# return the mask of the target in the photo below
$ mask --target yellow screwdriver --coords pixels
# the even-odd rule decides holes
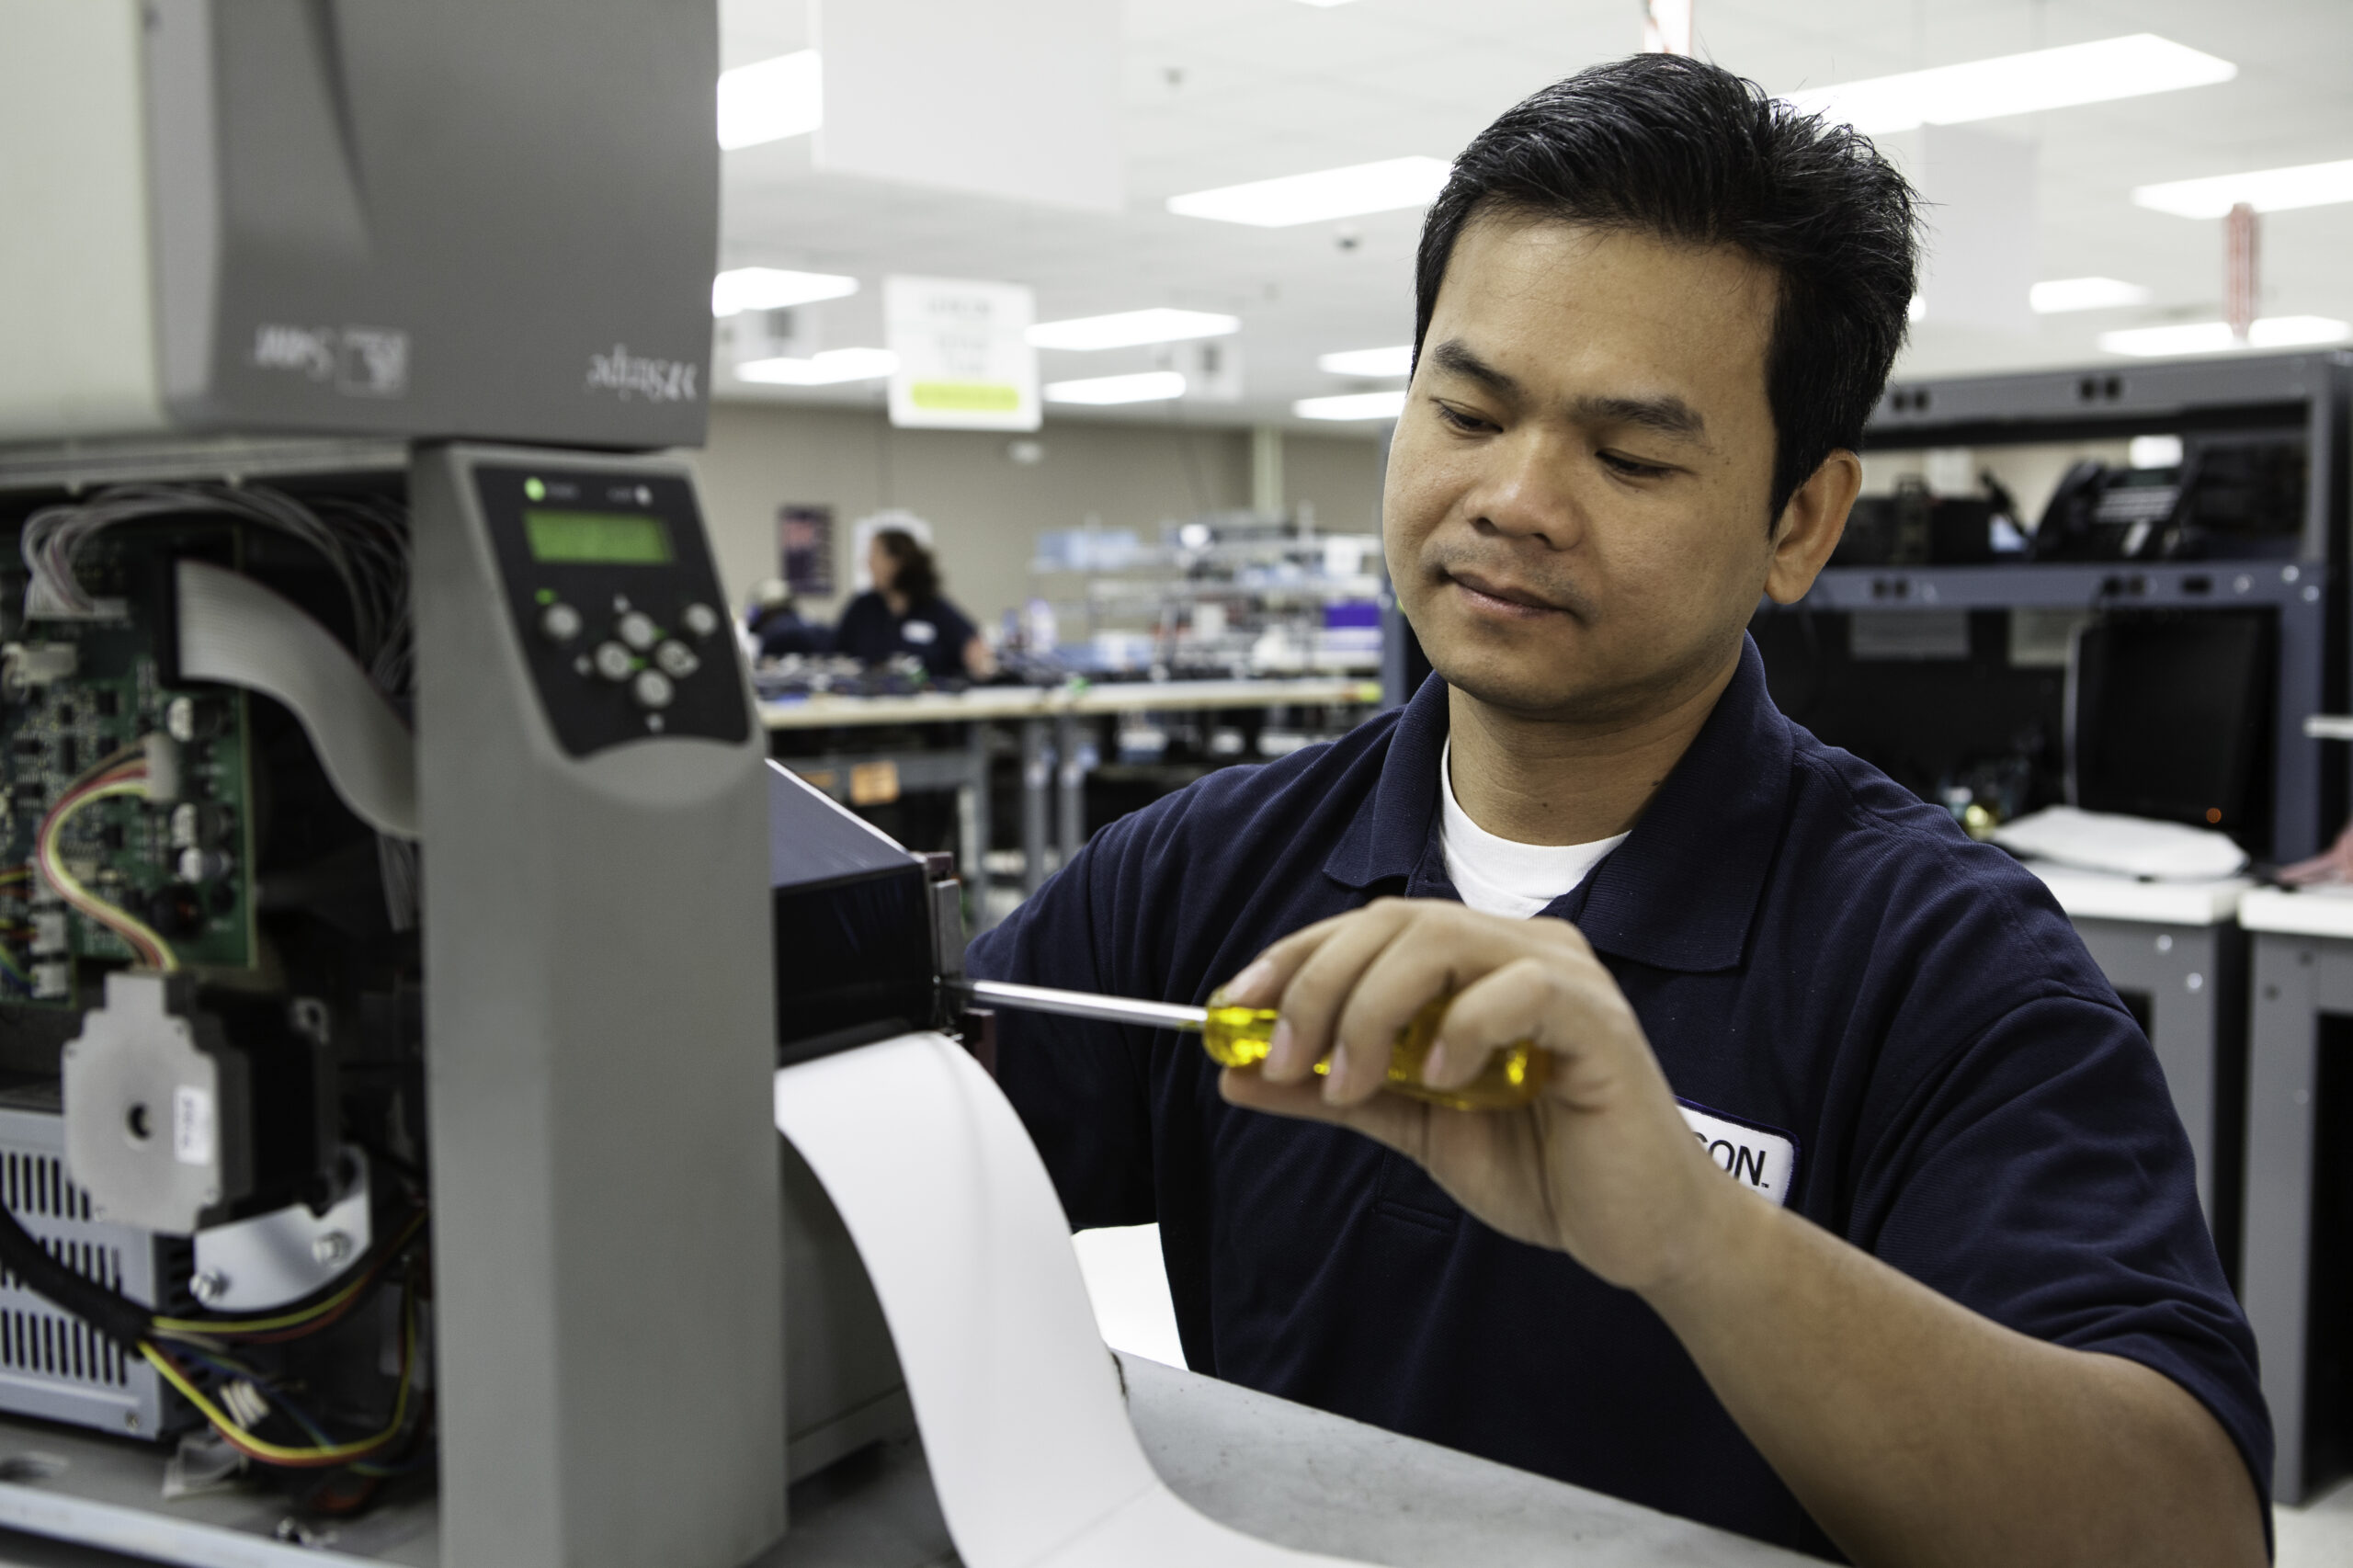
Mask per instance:
[[[963,981],[959,985],[976,1004],[1201,1034],[1208,1056],[1224,1066],[1246,1068],[1260,1065],[1268,1056],[1270,1037],[1279,1014],[1276,1010],[1222,1005],[1200,1006],[1154,1002],[1002,982]],[[1384,1087],[1391,1092],[1452,1108],[1469,1110],[1507,1109],[1529,1104],[1541,1089],[1550,1058],[1525,1040],[1494,1051],[1477,1078],[1458,1088],[1438,1089],[1422,1082],[1422,1066],[1450,998],[1440,995],[1420,1008],[1393,1040]],[[1315,1074],[1329,1074],[1329,1061],[1316,1062]]]

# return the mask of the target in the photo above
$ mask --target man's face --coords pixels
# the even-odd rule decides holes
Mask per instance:
[[[1450,259],[1392,443],[1384,499],[1384,548],[1399,598],[1436,670],[1460,691],[1507,711],[1594,722],[1638,719],[1696,690],[1722,672],[1756,603],[1773,555],[1768,520],[1776,446],[1765,367],[1776,291],[1770,273],[1737,253],[1548,222],[1490,218],[1465,226]]]

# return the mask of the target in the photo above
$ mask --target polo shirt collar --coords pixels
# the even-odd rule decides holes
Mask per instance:
[[[1583,885],[1544,912],[1573,920],[1596,949],[1635,962],[1688,973],[1736,969],[1785,827],[1794,744],[1789,723],[1769,699],[1759,651],[1745,638],[1738,669],[1699,733],[1621,845],[1600,862]],[[1426,679],[1399,718],[1370,801],[1354,818],[1324,864],[1325,873],[1346,886],[1366,891],[1384,881],[1408,884],[1438,833],[1438,765],[1449,727],[1448,687],[1436,676]]]

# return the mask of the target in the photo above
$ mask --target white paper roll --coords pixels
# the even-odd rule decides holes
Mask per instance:
[[[1158,1478],[1129,1423],[1112,1358],[1101,1342],[1057,1196],[1027,1132],[994,1082],[954,1040],[921,1032],[786,1068],[775,1079],[776,1120],[823,1183],[867,1266],[896,1346],[943,1517],[966,1568],[1179,1568],[1333,1564],[1343,1561],[1284,1549],[1242,1534],[1190,1510]]]

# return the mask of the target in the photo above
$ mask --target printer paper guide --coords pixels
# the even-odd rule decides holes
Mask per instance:
[[[1110,1352],[1103,1346],[1057,1195],[1026,1131],[995,1083],[959,1044],[937,1033],[915,1033],[782,1069],[775,1075],[776,1122],[816,1174],[845,1222],[872,1280],[900,1359],[944,1519],[968,1568],[1188,1568],[1197,1564],[1336,1564],[1343,1560],[1285,1549],[1243,1534],[1191,1510],[1159,1480],[1130,1423]]]

